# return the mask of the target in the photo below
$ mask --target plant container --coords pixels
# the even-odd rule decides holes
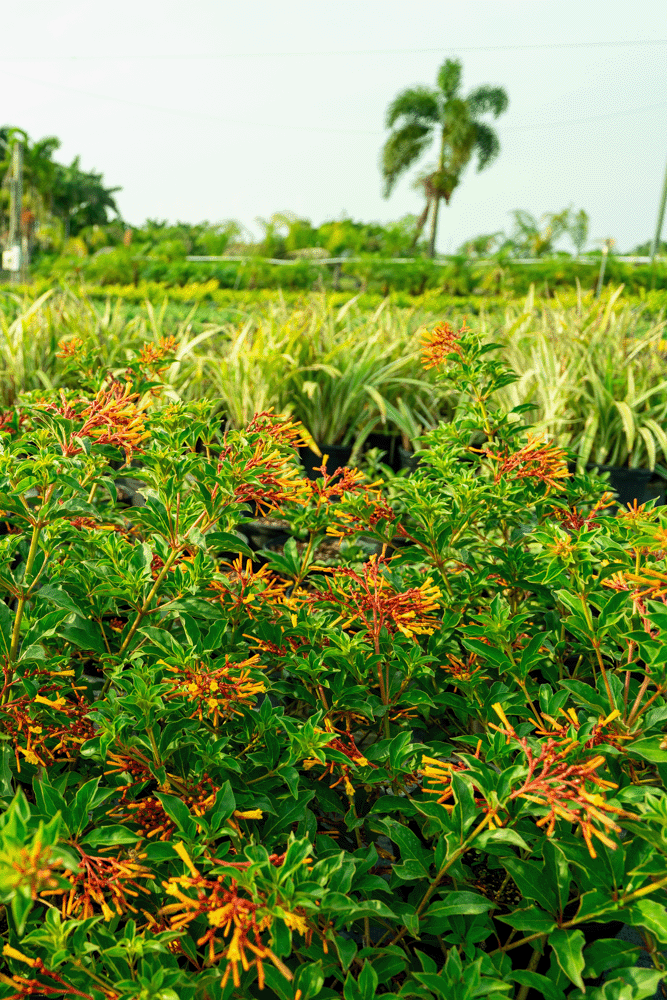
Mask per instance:
[[[627,504],[632,505],[636,499],[638,505],[657,499],[659,505],[665,505],[665,482],[650,469],[642,468],[633,468],[625,466],[591,465],[590,469],[609,473],[609,483],[612,490],[616,493],[619,506],[625,508]]]

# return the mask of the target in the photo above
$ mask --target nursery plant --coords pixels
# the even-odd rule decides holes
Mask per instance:
[[[667,453],[667,436],[663,427],[667,413],[667,382],[663,377],[661,349],[665,320],[641,321],[642,306],[614,308],[623,290],[620,285],[604,304],[578,302],[576,308],[565,310],[557,303],[536,308],[533,288],[520,312],[507,310],[505,325],[499,336],[505,347],[504,355],[520,378],[501,393],[507,405],[530,401],[535,407],[526,418],[561,445],[573,448],[580,470],[591,464],[655,469],[657,463],[663,468]]]
[[[424,458],[413,476],[395,481],[392,501],[355,469],[328,470],[310,483],[296,464],[299,426],[266,412],[222,435],[212,401],[172,402],[160,377],[175,358],[171,342],[148,341],[116,376],[98,367],[93,350],[64,343],[59,352],[63,371],[77,386],[25,394],[1,419],[0,718],[1,997],[158,998],[250,998],[371,1000],[373,996],[446,1000],[493,996],[617,1000],[650,997],[663,976],[667,940],[666,656],[666,518],[659,508],[635,507],[615,515],[596,480],[567,473],[566,453],[533,433],[493,400],[516,377],[474,333],[444,323],[424,339],[423,361],[461,398],[455,419],[426,434]],[[287,519],[294,538],[253,560],[243,538],[252,507]],[[623,924],[637,929],[652,968],[636,968],[640,948],[614,937]]]

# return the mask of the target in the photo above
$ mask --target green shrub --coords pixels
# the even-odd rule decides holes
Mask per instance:
[[[0,649],[4,678],[0,696],[0,897],[4,908],[2,996],[209,998],[456,998],[505,995],[602,1000],[649,997],[661,979],[667,917],[665,751],[665,516],[659,509],[615,513],[595,480],[568,476],[564,452],[533,437],[492,400],[514,377],[475,334],[442,324],[425,342],[424,359],[461,398],[455,420],[425,435],[422,462],[414,476],[394,481],[391,497],[350,469],[311,483],[301,477],[296,458],[299,428],[264,414],[222,436],[212,402],[172,403],[159,375],[176,361],[173,342],[161,338],[131,354],[118,378],[101,369],[94,343],[72,342],[62,348],[62,378],[78,382],[60,394],[47,389],[26,395],[1,419]],[[280,516],[293,538],[253,558],[247,544],[262,512]],[[598,931],[613,920],[639,929],[656,968],[634,968],[639,949]]]

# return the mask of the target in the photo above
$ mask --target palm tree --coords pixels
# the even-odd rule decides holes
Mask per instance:
[[[388,197],[399,176],[421,156],[432,142],[439,128],[440,148],[437,168],[422,175],[418,181],[426,196],[426,207],[418,221],[414,240],[416,244],[432,208],[429,256],[434,257],[439,205],[441,198],[448,204],[465,168],[476,150],[478,159],[478,171],[483,169],[499,154],[500,146],[496,132],[487,124],[478,120],[480,115],[491,111],[496,118],[508,108],[509,99],[502,87],[481,86],[464,98],[459,94],[462,72],[460,61],[447,59],[438,71],[436,90],[421,86],[409,88],[398,94],[387,110],[386,128],[393,129],[383,148],[381,166],[385,183],[384,196]]]

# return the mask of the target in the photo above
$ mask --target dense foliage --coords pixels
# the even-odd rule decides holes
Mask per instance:
[[[99,366],[95,342],[64,342],[58,353],[75,386],[25,394],[1,416],[2,570],[0,570],[1,748],[0,888],[4,957],[0,995],[102,998],[277,997],[283,1000],[390,997],[453,1000],[491,995],[606,1000],[650,997],[660,980],[666,935],[665,654],[665,517],[659,508],[619,511],[594,480],[569,475],[563,451],[525,431],[519,416],[493,404],[515,377],[472,332],[442,324],[424,341],[423,363],[460,397],[454,420],[428,433],[417,472],[383,489],[350,468],[307,481],[298,464],[299,426],[266,413],[223,435],[210,402],[171,402],[160,377],[173,359],[173,341],[150,341],[114,376]],[[638,930],[656,968],[635,968],[639,947],[613,939],[620,923]],[[290,538],[254,553],[269,514]]]

